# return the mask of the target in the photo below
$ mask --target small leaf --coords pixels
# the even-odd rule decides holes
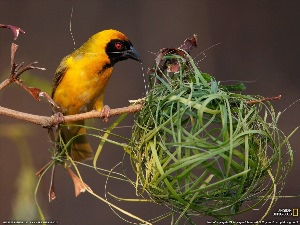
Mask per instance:
[[[189,38],[184,41],[184,42],[179,48],[184,50],[188,52],[189,53],[193,48],[197,47],[197,36],[195,33],[192,38]]]
[[[48,196],[49,198],[49,202],[50,202],[56,199],[56,195],[54,185],[54,179],[55,167],[55,163],[52,168],[51,179],[49,192]]]
[[[13,33],[14,37],[14,39],[15,41],[18,37],[20,33],[25,34],[25,31],[20,28],[16,26],[10,25],[0,24],[0,28],[6,28],[10,29]]]
[[[76,197],[80,195],[80,194],[84,192],[88,189],[89,190],[91,190],[91,188],[80,179],[76,175],[69,167],[66,167],[66,169],[71,177],[73,181],[75,190],[75,195]]]
[[[191,38],[189,38],[184,41],[184,42],[180,47],[176,48],[164,48],[159,51],[155,59],[156,64],[156,68],[158,68],[160,64],[163,60],[164,56],[168,55],[169,54],[175,54],[180,56],[186,59],[188,58],[187,55],[193,48],[197,47],[197,35],[195,35]],[[179,72],[180,66],[178,65],[178,61],[176,60],[167,59],[164,63],[161,68],[163,70],[168,69],[168,72],[175,72],[173,73]]]
[[[41,90],[37,88],[31,87],[27,87],[26,85],[26,90],[33,96],[35,100],[40,101],[39,96],[39,95],[41,92]]]
[[[58,109],[60,108],[53,100],[49,95],[48,93],[42,91],[38,88],[33,87],[29,87],[21,83],[22,84],[18,84],[20,85],[27,91],[32,95],[35,100],[40,101],[40,98],[38,97],[43,97],[51,104]]]
[[[224,85],[220,86],[227,91],[231,92],[234,91],[243,91],[247,88],[246,87],[243,83],[240,82],[234,85],[229,85],[223,86]]]

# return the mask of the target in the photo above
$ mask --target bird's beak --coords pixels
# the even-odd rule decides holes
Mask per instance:
[[[123,56],[127,57],[125,58],[130,58],[137,61],[142,62],[142,61],[137,51],[131,46],[129,50],[125,51]]]

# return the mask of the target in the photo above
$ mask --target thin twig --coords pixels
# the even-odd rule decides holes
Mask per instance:
[[[11,84],[11,80],[9,79],[7,79],[3,81],[0,85],[0,91],[10,84]]]
[[[29,87],[22,83],[22,81],[19,77],[26,71],[35,69],[36,70],[45,70],[45,68],[37,67],[33,66],[38,63],[37,62],[33,62],[23,67],[24,63],[25,62],[23,62],[19,64],[15,63],[15,58],[16,52],[19,46],[13,43],[12,42],[11,49],[11,66],[10,71],[9,78],[0,83],[0,91],[10,84],[12,83],[16,83],[17,84],[32,95],[36,100],[40,100],[39,99],[40,94],[45,97],[49,100],[40,89],[36,88]]]
[[[245,101],[245,103],[251,105],[267,101],[279,100],[281,99],[281,95],[277,95],[279,96],[272,97],[268,97],[255,100],[251,100]]]
[[[16,69],[17,65],[15,63],[15,56],[18,46],[19,45],[17,45],[13,43],[12,42],[11,49],[11,67],[10,76],[13,76],[13,74]]]
[[[21,69],[22,66],[16,70],[14,75],[15,79],[17,78],[26,71],[34,69],[39,70],[45,70],[45,68],[37,67],[33,66],[39,62],[33,62],[29,64]]]

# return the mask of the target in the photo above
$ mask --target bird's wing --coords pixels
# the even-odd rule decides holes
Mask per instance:
[[[59,84],[62,80],[68,68],[66,64],[66,61],[68,57],[67,55],[61,62],[55,73],[52,86],[52,92],[51,96],[53,99],[55,91]]]

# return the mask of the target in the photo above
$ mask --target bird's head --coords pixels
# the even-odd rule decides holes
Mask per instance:
[[[109,59],[112,66],[119,61],[125,60],[130,58],[135,60],[141,62],[141,58],[137,52],[134,48],[132,44],[126,36],[122,33],[116,30],[109,29],[111,30],[105,30],[98,33],[91,37],[89,41],[89,43],[93,45],[93,49],[99,49],[104,50]],[[96,48],[94,47],[97,46]]]

